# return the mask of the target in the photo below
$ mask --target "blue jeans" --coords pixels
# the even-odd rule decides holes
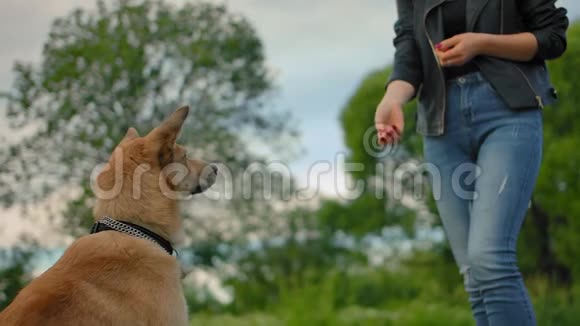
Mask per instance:
[[[448,82],[445,120],[446,126],[444,135],[424,138],[424,152],[427,163],[437,171],[432,176],[433,192],[441,219],[455,259],[465,280],[465,288],[469,295],[472,311],[478,326],[504,326],[535,325],[535,317],[530,299],[517,265],[516,243],[539,171],[542,153],[542,110],[513,111],[507,106],[480,73],[472,73]]]

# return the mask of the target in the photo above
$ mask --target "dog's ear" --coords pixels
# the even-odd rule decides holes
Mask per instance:
[[[161,167],[173,162],[173,152],[176,140],[189,111],[189,106],[183,106],[175,111],[172,115],[167,118],[161,125],[154,129],[147,135],[148,143],[151,147],[151,150],[158,156]]]
[[[136,129],[132,127],[128,129],[125,135],[121,141],[119,142],[122,143],[123,143],[127,141],[132,140],[139,137],[139,135]]]

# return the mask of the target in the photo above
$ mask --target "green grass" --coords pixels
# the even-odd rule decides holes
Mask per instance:
[[[281,304],[268,311],[240,315],[224,314],[213,315],[205,313],[194,315],[192,319],[192,325],[217,326],[300,326],[304,325],[315,326],[452,326],[474,325],[468,303],[461,304],[445,302],[439,298],[431,301],[420,299],[409,302],[399,302],[393,301],[387,306],[382,308],[351,305],[337,310],[332,307],[332,294],[324,291],[318,285],[311,288],[293,292],[285,297]],[[538,325],[549,326],[576,326],[580,320],[580,304],[571,299],[568,293],[561,291],[554,291],[534,299]],[[325,300],[321,297],[325,295],[329,295]]]
[[[366,308],[354,306],[333,312],[316,310],[316,303],[311,310],[298,313],[291,313],[291,310],[274,314],[257,313],[239,316],[225,315],[195,315],[192,320],[192,325],[217,326],[277,326],[300,326],[304,325],[319,326],[388,326],[392,325],[425,326],[454,326],[473,325],[469,311],[461,307],[446,306],[442,304],[426,304],[418,302],[394,309],[384,309]]]
[[[216,326],[268,326],[283,325],[283,322],[275,316],[258,313],[253,314],[249,314],[241,316],[233,316],[229,314],[213,315],[202,314],[196,315],[192,318],[191,325]]]
[[[434,303],[415,302],[398,307],[381,309],[352,306],[336,311],[317,310],[317,303],[313,303],[312,308],[308,311],[290,306],[287,311],[278,310],[275,312],[255,313],[238,316],[228,314],[216,315],[200,314],[192,317],[192,325],[215,326],[299,326],[305,325],[314,326],[410,326],[453,326],[474,325],[467,303],[463,306],[450,306],[443,303]],[[571,304],[541,302],[535,305],[539,325],[548,326],[576,326],[580,320],[580,310],[578,306]],[[305,302],[303,306],[307,306],[308,302]]]
[[[278,297],[263,308],[256,308],[250,312],[243,310],[237,314],[224,312],[233,310],[222,310],[213,314],[208,312],[193,315],[192,325],[249,326],[304,326],[433,326],[467,326],[474,325],[466,294],[460,284],[455,287],[445,286],[426,277],[398,275],[391,277],[384,273],[367,273],[359,278],[351,276],[345,279],[329,272],[323,280],[297,288],[282,287]],[[573,289],[558,287],[541,278],[529,278],[526,282],[533,298],[538,324],[544,326],[576,326],[580,320],[580,302],[573,299],[580,297],[580,287]]]

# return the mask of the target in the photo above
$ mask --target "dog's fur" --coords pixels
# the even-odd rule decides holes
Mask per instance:
[[[109,231],[84,236],[73,243],[55,265],[30,283],[0,315],[0,325],[41,325],[46,326],[87,325],[188,325],[188,315],[181,283],[181,268],[179,262],[155,243],[115,231]],[[132,127],[114,151],[106,168],[96,177],[96,184],[100,189],[109,190],[119,181],[115,174],[115,167],[119,167],[123,178],[119,194],[113,198],[97,199],[93,213],[96,220],[106,216],[140,225],[157,233],[175,244],[182,234],[178,200],[163,193],[168,191],[193,193],[205,190],[215,182],[216,170],[206,162],[198,160],[189,160],[183,147],[174,143],[189,111],[189,107],[182,107],[146,136],[140,137]],[[169,174],[163,169],[172,163],[178,163],[187,167],[187,172],[177,183],[174,175]]]

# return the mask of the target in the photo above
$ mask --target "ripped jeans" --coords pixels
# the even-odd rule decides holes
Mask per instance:
[[[532,193],[539,171],[542,153],[542,110],[513,111],[507,106],[480,73],[472,73],[447,82],[446,134],[439,136],[427,136],[424,140],[425,159],[436,171],[432,176],[433,192],[441,219],[455,259],[465,280],[465,288],[469,295],[472,311],[478,326],[512,326],[537,325],[530,299],[517,265],[516,242]]]

